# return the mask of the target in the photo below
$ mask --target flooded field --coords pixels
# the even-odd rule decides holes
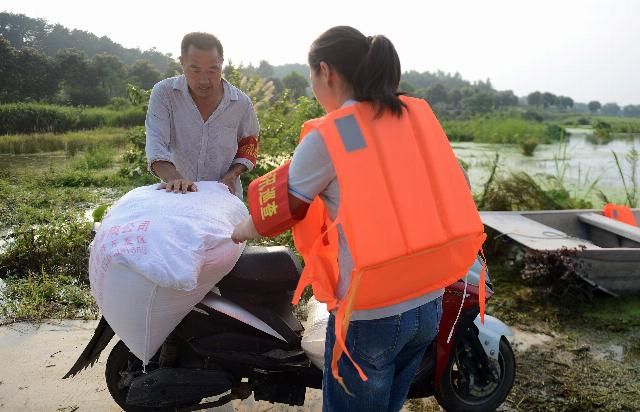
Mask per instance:
[[[457,156],[469,166],[468,170],[474,191],[479,190],[488,178],[496,154],[500,155],[499,170],[506,171],[524,171],[535,177],[541,175],[549,175],[564,178],[565,183],[579,194],[597,179],[597,188],[611,196],[619,196],[624,189],[612,152],[617,153],[620,159],[633,148],[640,151],[640,138],[614,140],[606,144],[595,144],[590,141],[591,131],[583,129],[569,129],[570,135],[563,144],[542,144],[537,147],[533,156],[524,156],[519,145],[501,144],[490,144],[467,142],[456,142],[452,144]],[[631,170],[624,170],[629,175]]]

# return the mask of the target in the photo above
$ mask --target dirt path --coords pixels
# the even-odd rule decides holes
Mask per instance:
[[[0,327],[0,411],[48,411],[65,412],[88,411],[121,411],[109,395],[104,379],[106,356],[115,341],[108,347],[96,365],[71,379],[61,379],[82,350],[92,334],[97,321],[76,321],[50,321],[40,325],[18,323]],[[579,343],[549,331],[541,333],[514,328],[515,335],[510,340],[516,352],[518,371],[513,392],[499,411],[504,412],[515,411],[570,410],[635,410],[635,396],[629,396],[640,388],[637,383],[639,375],[637,362],[628,363],[620,360],[615,346],[601,348],[583,341]],[[320,412],[322,407],[321,393],[317,390],[308,390],[304,407],[291,407],[255,401],[251,398],[226,405],[215,410],[225,412],[241,412],[268,411],[272,412],[301,411]],[[433,398],[406,402],[404,412],[428,412],[441,410]],[[606,398],[617,392],[616,398],[630,399],[616,404],[607,403]],[[585,388],[588,396],[580,391],[584,377],[593,379]],[[584,398],[603,398],[600,405],[592,399],[587,403]],[[632,380],[620,383],[620,377]]]
[[[105,359],[101,359],[95,367],[84,372],[74,379],[62,380],[62,377],[73,363],[90,337],[96,322],[73,321],[62,321],[42,324],[38,326],[28,323],[19,323],[0,327],[0,409],[10,411],[63,411],[68,412],[81,410],[92,411],[116,411],[120,410],[111,399],[104,382],[104,369]]]

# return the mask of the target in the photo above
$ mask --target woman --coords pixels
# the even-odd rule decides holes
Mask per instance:
[[[239,242],[263,235],[273,236],[292,226],[296,246],[306,260],[295,302],[305,285],[311,284],[317,300],[327,303],[330,312],[325,351],[323,394],[325,411],[397,411],[401,409],[416,371],[427,347],[436,336],[441,315],[443,287],[457,280],[470,267],[483,240],[482,226],[470,193],[446,137],[425,101],[400,96],[398,89],[401,73],[399,58],[392,43],[384,36],[367,37],[354,28],[343,26],[327,30],[312,45],[308,57],[313,93],[327,113],[325,117],[307,122],[291,162],[252,183],[248,194],[252,218],[237,227],[231,238]]]

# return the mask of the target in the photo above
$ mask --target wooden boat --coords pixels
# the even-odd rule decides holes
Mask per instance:
[[[587,281],[613,294],[640,294],[640,227],[632,226],[603,216],[600,210],[561,210],[563,211],[480,212],[484,225],[511,239],[528,249],[541,251],[562,249],[562,247],[582,249],[577,252],[576,257],[585,263],[583,277]],[[640,222],[640,209],[632,209],[637,222]]]

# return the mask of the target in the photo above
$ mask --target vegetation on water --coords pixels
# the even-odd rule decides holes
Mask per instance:
[[[549,143],[560,140],[563,135],[563,129],[556,125],[528,120],[515,113],[478,116],[468,120],[449,120],[443,122],[443,128],[451,141],[470,141],[488,143],[518,143],[532,141],[539,143]]]
[[[16,134],[10,135],[0,136],[0,153],[18,155],[40,153],[48,153],[62,151],[67,155],[74,156],[77,152],[102,150],[104,148],[111,148],[115,150],[123,148],[128,142],[126,134],[124,130],[120,128],[101,128],[94,131],[78,131],[61,134],[49,133]]]
[[[145,113],[141,108],[133,107],[114,109],[107,107],[96,108],[76,107],[34,103],[13,103],[0,105],[0,135],[13,134],[30,134],[40,132],[47,132],[62,133],[70,131],[92,129],[103,127],[129,127],[144,124]]]

